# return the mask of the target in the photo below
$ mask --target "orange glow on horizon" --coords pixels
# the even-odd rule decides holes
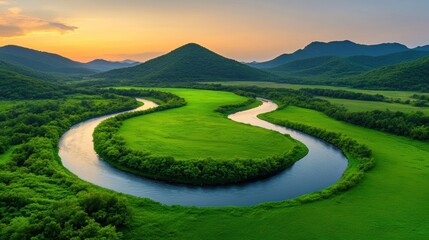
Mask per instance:
[[[337,4],[321,3],[306,4],[300,1],[260,1],[250,0],[245,2],[223,1],[202,1],[186,0],[178,4],[174,1],[131,1],[128,5],[110,0],[102,0],[86,1],[82,0],[64,1],[44,0],[42,5],[33,1],[15,0],[0,3],[0,46],[11,44],[59,54],[77,61],[86,62],[98,58],[110,60],[119,60],[130,59],[144,61],[168,52],[189,42],[195,42],[226,57],[242,61],[262,61],[271,59],[283,53],[290,53],[302,48],[313,41],[350,40],[367,44],[396,41],[416,46],[429,43],[425,18],[429,21],[429,15],[424,11],[427,3],[402,3],[403,6],[386,5],[375,3],[371,8],[358,2]],[[413,7],[414,11],[403,13],[411,16],[400,18],[400,23],[395,23],[395,13],[407,7]]]

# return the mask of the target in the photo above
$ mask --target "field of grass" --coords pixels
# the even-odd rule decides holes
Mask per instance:
[[[246,98],[227,92],[185,89],[163,89],[186,99],[187,105],[183,107],[133,118],[124,121],[119,133],[125,139],[128,146],[133,149],[147,151],[156,156],[172,156],[179,160],[211,158],[222,160],[244,159],[248,158],[255,159],[284,154],[297,144],[292,140],[276,132],[233,122],[214,110],[220,106],[240,103],[246,101]]]
[[[275,203],[268,206],[261,206],[238,208],[196,208],[166,207],[140,203],[140,205],[147,206],[146,211],[135,209],[136,219],[126,237],[138,238],[142,234],[156,235],[155,239],[319,239],[426,239],[429,234],[429,219],[427,215],[429,211],[429,187],[429,144],[359,127],[334,120],[316,111],[293,107],[289,107],[283,110],[271,113],[271,117],[290,120],[336,132],[341,132],[367,145],[372,149],[376,164],[375,168],[369,172],[362,183],[348,191],[337,196],[325,200],[297,206],[283,207],[281,203]],[[150,224],[140,225],[144,222],[151,222]]]
[[[429,107],[416,107],[411,105],[394,103],[381,102],[367,101],[355,100],[343,99],[323,97],[318,97],[326,100],[334,104],[342,105],[352,112],[358,112],[378,110],[384,110],[388,109],[391,111],[399,111],[408,113],[413,112],[421,111],[427,115],[429,115]]]
[[[417,92],[405,91],[395,91],[373,90],[368,90],[345,87],[330,86],[322,85],[312,85],[290,84],[285,83],[265,82],[260,82],[244,81],[242,82],[212,82],[216,83],[228,86],[228,85],[233,86],[254,86],[274,88],[288,88],[292,89],[311,88],[329,89],[338,90],[344,90],[361,93],[371,94],[375,95],[376,94],[381,94],[388,98],[393,99],[408,100],[412,100],[410,97]],[[429,93],[418,93],[416,94],[429,96]]]

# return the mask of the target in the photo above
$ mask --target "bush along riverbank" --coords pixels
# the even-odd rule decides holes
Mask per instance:
[[[94,133],[94,141],[95,149],[102,158],[114,166],[120,169],[149,178],[171,182],[195,185],[220,185],[243,182],[253,180],[270,176],[290,166],[295,162],[303,157],[307,154],[308,150],[302,143],[297,142],[297,145],[284,155],[271,157],[263,159],[224,159],[220,160],[208,158],[206,159],[196,159],[178,160],[173,157],[169,156],[162,157],[158,156],[152,156],[150,153],[139,150],[134,150],[127,148],[124,140],[118,133],[123,121],[133,117],[152,113],[182,106],[186,104],[185,100],[176,96],[171,94],[168,99],[163,99],[164,104],[162,104],[158,107],[144,111],[122,114],[107,120],[100,124],[96,129]],[[259,104],[254,100],[249,100],[244,103],[221,107],[217,111],[225,114],[238,109],[242,109],[254,104]],[[140,97],[145,97],[145,95],[140,95]]]
[[[342,177],[337,183],[323,190],[302,196],[292,201],[305,202],[309,202],[327,198],[333,195],[347,190],[356,185],[361,181],[362,181],[367,171],[374,167],[375,163],[374,159],[372,157],[372,152],[366,145],[359,143],[355,140],[340,133],[331,132],[318,128],[309,126],[302,124],[274,118],[267,116],[268,114],[259,115],[260,118],[272,123],[278,125],[297,130],[321,139],[332,144],[342,150],[349,160],[349,165]]]

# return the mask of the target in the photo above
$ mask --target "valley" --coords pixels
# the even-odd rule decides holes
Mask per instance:
[[[110,61],[99,59],[91,61],[75,61],[57,54],[11,45],[0,47],[0,233],[0,239],[322,239],[428,239],[428,231],[429,135],[428,53],[425,47],[408,47],[400,43],[360,44],[349,41],[313,42],[291,54],[282,54],[270,61],[245,63],[234,60],[194,43],[185,44],[158,57],[142,62],[127,60]]]

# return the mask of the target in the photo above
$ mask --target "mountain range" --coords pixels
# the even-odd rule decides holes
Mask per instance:
[[[404,45],[396,43],[388,43],[373,45],[367,45],[357,44],[350,41],[338,41],[326,43],[315,42],[292,54],[283,55],[273,60],[275,67],[258,69],[224,57],[197,44],[191,43],[178,48],[166,54],[143,63],[127,60],[120,62],[112,62],[100,59],[85,63],[77,62],[56,54],[43,52],[17,46],[6,46],[0,48],[0,56],[2,75],[9,85],[13,75],[20,83],[27,82],[31,85],[45,84],[51,88],[56,87],[43,80],[51,81],[81,79],[80,76],[85,76],[87,84],[102,83],[107,85],[123,83],[127,84],[142,84],[150,82],[190,82],[225,81],[273,81],[306,84],[317,84],[349,86],[371,88],[420,90],[429,88],[427,68],[428,70],[429,45],[410,49]],[[39,86],[33,89],[44,89]],[[287,62],[279,65],[281,61]]]
[[[137,62],[124,61],[122,62],[111,62],[104,60],[97,60],[87,63],[80,63],[64,57],[57,54],[39,51],[14,45],[9,45],[0,47],[0,60],[13,64],[23,66],[27,68],[53,74],[69,74],[88,75],[103,71],[133,66],[137,64]]]
[[[248,63],[248,65],[258,68],[272,68],[294,61],[318,57],[327,56],[349,57],[352,56],[379,56],[411,50],[405,45],[397,43],[384,43],[373,45],[367,45],[355,43],[346,39],[345,41],[319,42],[312,42],[303,49],[298,50],[290,54],[283,54],[269,61]],[[423,46],[414,50],[425,51],[429,51],[429,46]]]
[[[330,56],[318,57],[294,61],[273,68],[265,69],[267,70],[284,77],[299,77],[314,78],[318,81],[324,81],[361,73],[377,68],[414,60],[424,57],[429,56],[429,52],[412,50],[409,50],[401,52],[378,56],[358,56],[346,57]]]

